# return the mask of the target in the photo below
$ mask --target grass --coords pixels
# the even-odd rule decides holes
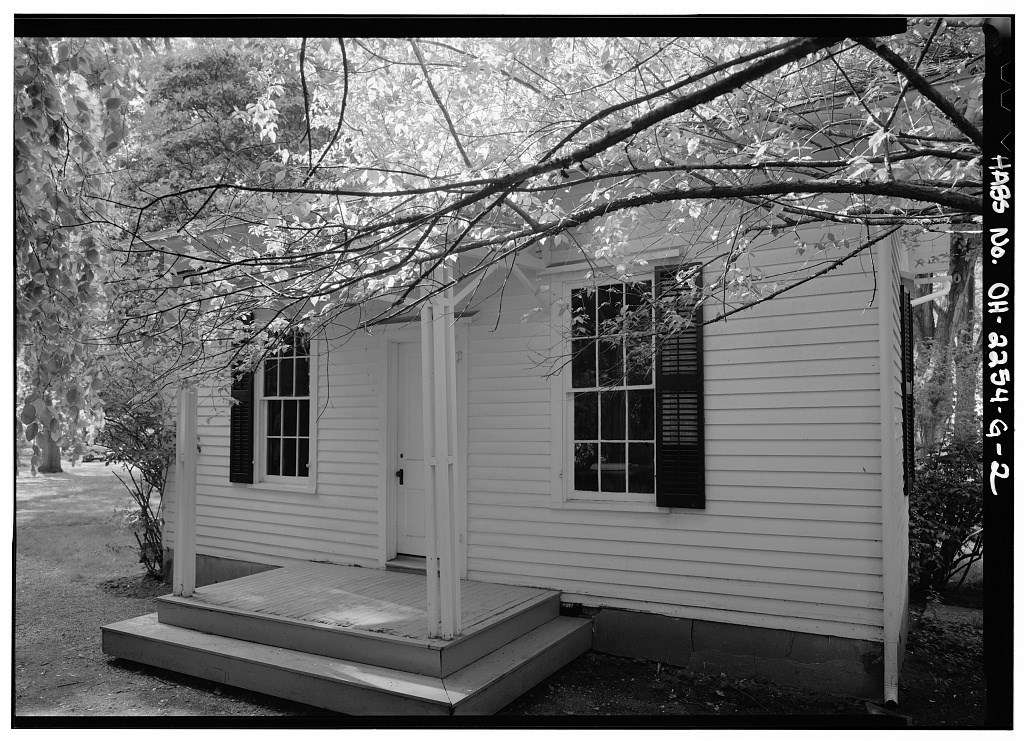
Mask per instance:
[[[135,544],[133,536],[118,529],[116,511],[131,504],[130,497],[110,469],[99,462],[71,466],[65,463],[65,472],[60,474],[19,475],[17,479],[16,518],[16,537],[18,556],[42,564],[71,577],[91,578],[96,573],[119,573],[127,563],[133,560]]]

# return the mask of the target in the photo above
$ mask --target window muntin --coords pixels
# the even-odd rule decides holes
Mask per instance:
[[[292,480],[309,477],[310,457],[310,414],[311,406],[310,383],[310,354],[308,337],[304,333],[296,332],[290,335],[289,339],[264,361],[259,389],[260,445],[260,473],[263,480]]]
[[[627,499],[653,493],[655,484],[655,394],[653,374],[652,301],[652,281],[640,281],[571,289],[572,322],[570,403],[572,411],[573,490],[585,498]]]

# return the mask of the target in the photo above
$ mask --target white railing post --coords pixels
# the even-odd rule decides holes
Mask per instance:
[[[440,594],[436,521],[436,478],[437,460],[435,455],[434,394],[434,352],[432,327],[433,321],[433,305],[427,302],[421,310],[421,360],[423,419],[425,556],[426,575],[428,636],[432,638],[440,637],[442,633],[440,617]]]
[[[461,599],[458,536],[458,527],[455,516],[456,489],[459,485],[456,465],[457,433],[456,393],[455,376],[456,370],[453,301],[449,289],[443,298],[432,298],[421,311],[425,488],[425,515],[428,636],[449,639],[461,633]]]
[[[176,513],[175,550],[173,562],[173,595],[189,597],[193,593],[195,586],[196,560],[196,471],[197,445],[197,397],[195,389],[180,389],[178,396],[178,409],[175,470],[176,488]]]

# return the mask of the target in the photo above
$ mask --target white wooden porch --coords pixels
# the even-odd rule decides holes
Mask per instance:
[[[110,655],[351,714],[491,714],[588,649],[592,639],[589,619],[559,617],[559,593],[544,590],[463,580],[462,634],[448,640],[427,635],[427,587],[424,575],[307,562],[196,589],[190,597],[170,596],[160,598],[157,613],[103,627],[103,649]]]

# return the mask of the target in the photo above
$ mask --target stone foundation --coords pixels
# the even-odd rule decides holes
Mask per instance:
[[[705,673],[725,673],[733,677],[755,677],[835,694],[872,699],[881,699],[883,679],[883,644],[870,641],[673,617],[608,608],[595,608],[590,610],[595,626],[593,649],[613,655],[642,658],[674,665]]]

